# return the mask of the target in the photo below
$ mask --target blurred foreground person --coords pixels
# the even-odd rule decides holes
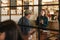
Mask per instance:
[[[0,40],[22,40],[20,33],[18,31],[17,27],[18,27],[16,23],[14,21],[10,20],[7,20],[0,23]]]

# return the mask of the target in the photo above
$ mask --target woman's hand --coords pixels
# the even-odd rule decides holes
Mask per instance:
[[[42,24],[44,24],[44,21],[42,20],[39,22]]]
[[[37,30],[35,29],[31,29],[28,34],[31,35]]]

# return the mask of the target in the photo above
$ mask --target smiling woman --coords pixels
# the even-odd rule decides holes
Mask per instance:
[[[20,34],[17,30],[17,26],[18,27],[16,23],[15,22],[11,20],[6,20],[8,21],[4,21],[0,23],[0,40],[22,40],[22,38]]]

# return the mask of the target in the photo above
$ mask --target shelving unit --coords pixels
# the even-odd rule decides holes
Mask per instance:
[[[8,0],[1,0],[1,6],[4,8],[1,8],[1,15],[8,15],[10,12],[10,7],[6,7],[6,6],[10,6],[10,1]]]

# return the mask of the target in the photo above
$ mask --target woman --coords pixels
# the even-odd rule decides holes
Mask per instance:
[[[4,21],[0,23],[0,40],[22,40],[20,33],[20,31],[19,33],[17,27],[18,27],[15,22],[11,20],[6,20],[8,21]]]
[[[38,26],[38,27],[46,29],[45,28],[47,27],[48,23],[48,19],[46,13],[47,12],[43,9],[42,8],[41,13],[37,18],[36,23]],[[48,31],[46,30],[39,30],[38,28],[38,32],[41,34],[39,34],[40,36],[40,40],[44,40],[48,37],[47,36]],[[46,36],[46,37],[45,38],[45,36]]]
[[[39,27],[44,28],[46,28],[48,24],[48,19],[46,13],[47,12],[43,9],[42,8],[41,13],[37,18],[36,23]]]

